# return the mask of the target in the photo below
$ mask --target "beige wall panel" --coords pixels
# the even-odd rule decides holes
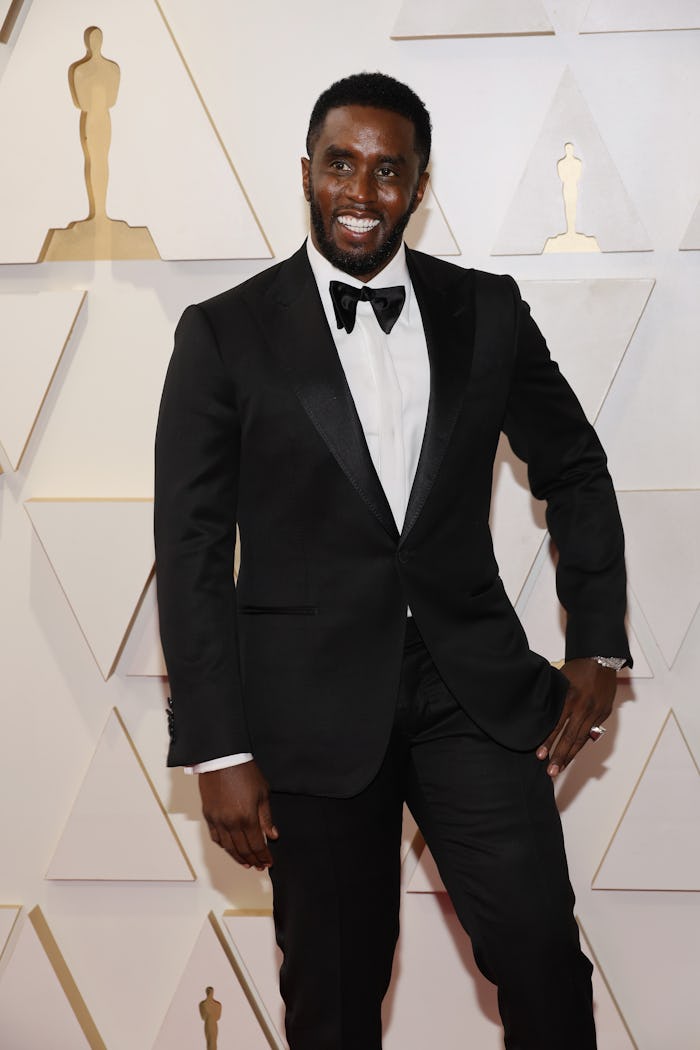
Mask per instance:
[[[700,255],[679,253],[672,249],[675,264],[663,280],[658,280],[632,344],[622,364],[599,417],[597,428],[609,456],[616,487],[627,490],[700,489],[700,436],[698,432],[700,376],[700,299],[698,295]]]
[[[0,329],[4,334],[0,344],[0,440],[15,470],[19,465],[57,367],[71,334],[86,293],[79,291],[67,291],[48,294],[0,295]]]
[[[110,715],[46,873],[47,879],[62,880],[191,881],[195,876],[160,801],[119,715],[116,710]]]
[[[18,17],[24,0],[0,0],[0,43],[7,43],[9,39],[16,20]]]
[[[7,943],[19,914],[21,906],[17,905],[0,905],[0,959],[2,959]]]
[[[592,980],[595,1018],[599,1041],[605,1046],[605,1050],[638,1050],[638,1045],[634,1040],[625,1020],[621,1013],[611,988],[579,919],[581,942],[583,950],[595,965]]]
[[[153,565],[152,524],[152,502],[148,500],[80,500],[36,499],[27,502],[26,509],[96,661],[106,679],[110,675],[151,573]]]
[[[245,971],[245,978],[249,989],[253,991],[264,1012],[269,1026],[279,1046],[288,1047],[284,1031],[284,1006],[279,990],[278,975],[283,956],[276,944],[273,919],[270,911],[238,911],[230,910],[224,913],[223,922],[238,952]]]
[[[567,142],[573,144],[576,157],[582,161],[576,213],[576,231],[587,236],[595,236],[601,252],[646,251],[652,249],[649,239],[571,71],[567,69],[562,78],[492,252],[496,255],[542,254],[547,240],[566,230],[562,184],[557,168]]]
[[[700,250],[700,206],[699,204],[693,216],[680,246],[681,250]]]
[[[669,678],[667,693],[667,700],[673,707],[682,730],[696,761],[700,760],[700,706],[698,702],[698,683],[700,679],[700,607],[695,615],[674,663],[673,671]]]
[[[697,999],[698,945],[700,941],[700,895],[691,893],[654,893],[617,891],[595,893],[600,900],[595,918],[586,916],[584,921],[587,934],[640,1050],[694,1050],[697,1042]],[[639,996],[640,983],[649,989],[645,996]]]
[[[524,299],[530,304],[534,318],[545,334],[551,354],[576,393],[590,421],[595,422],[617,371],[639,323],[654,285],[654,280],[611,280],[590,279],[571,281],[520,281],[520,288]]]
[[[593,33],[695,29],[700,28],[700,2],[695,0],[617,0],[591,0],[580,28],[580,33]]]
[[[148,500],[122,500],[39,499],[27,501],[26,509],[93,654],[105,678],[110,675],[153,567],[152,530],[152,502]]]
[[[447,893],[440,875],[435,861],[427,845],[423,844],[418,863],[415,868],[406,888],[406,893]]]
[[[420,0],[404,0],[392,32],[392,38],[471,36],[499,36],[552,34],[553,30],[542,4],[537,0],[490,0],[486,5],[480,0],[462,0],[458,4],[451,0],[434,0],[429,6]]]
[[[594,889],[673,890],[700,891],[700,771],[681,732],[675,717],[671,711],[665,722],[593,881]]]
[[[532,577],[518,607],[518,611],[532,649],[544,655],[553,662],[563,659],[565,648],[565,615],[557,599],[556,593],[554,565],[547,542],[533,569]],[[653,672],[635,631],[635,609],[630,606],[628,627],[631,651],[635,667],[621,671],[622,677],[653,678]]]
[[[406,241],[410,247],[436,256],[459,256],[461,252],[433,190],[430,184],[420,207],[414,215],[406,232]]]
[[[626,548],[631,587],[639,601],[648,623],[669,667],[671,667],[700,602],[700,491],[620,492],[618,496],[626,532]]]
[[[36,908],[24,920],[9,960],[0,977],[0,1030],[7,1050],[105,1050],[103,1043],[40,911]]]
[[[103,55],[120,66],[121,78],[117,102],[111,111],[112,134],[106,207],[111,218],[149,228],[162,259],[270,257],[269,248],[160,14],[152,0],[125,0],[117,5],[107,0],[72,0],[67,8],[45,0],[33,1],[0,87],[0,122],[7,151],[0,184],[0,225],[3,229],[0,263],[36,261],[48,230],[87,217],[87,204],[79,130],[79,113],[71,99],[67,76],[68,66],[84,56],[83,30],[97,24],[104,32]],[[53,175],[50,181],[44,177],[48,165]]]
[[[469,940],[462,930],[445,894],[411,894],[404,895],[402,903],[401,933],[391,988],[384,1008],[385,1030],[384,1045],[387,1050],[404,1050],[408,1046],[425,1047],[436,1046],[444,1050],[464,1050],[464,1046],[475,1046],[482,1050],[502,1050],[503,1040],[497,1013],[495,988],[480,975],[475,965]]]
[[[540,549],[546,531],[543,506],[533,499],[529,491],[526,468],[513,454],[505,437],[501,435],[495,469],[491,510],[491,526],[495,553],[506,591],[511,601],[516,602]]]
[[[270,1044],[251,1005],[249,994],[241,984],[237,971],[238,964],[215,920],[211,916],[204,924],[190,956],[152,1050],[172,1050],[176,1047],[206,1047],[204,1025],[199,1013],[199,1003],[205,999],[206,986],[213,986],[215,999],[221,1003],[222,1011],[218,1026],[218,1047],[240,1047],[244,1050],[270,1050]]]
[[[129,676],[158,677],[165,677],[167,673],[162,647],[160,643],[155,578],[149,584],[131,630],[120,661],[120,669]]]
[[[119,263],[118,278],[114,278],[108,262],[95,263],[90,293],[75,328],[70,354],[64,356],[32,441],[30,495],[58,497],[152,497],[153,488],[153,443],[162,384],[173,343],[173,330],[182,307],[192,298],[211,294],[212,282],[173,288],[165,276],[155,277],[152,263]],[[69,272],[81,264],[65,264]]]

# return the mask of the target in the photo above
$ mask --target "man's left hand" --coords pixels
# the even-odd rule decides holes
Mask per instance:
[[[591,728],[600,724],[611,714],[616,688],[616,671],[599,665],[593,658],[579,658],[567,662],[560,668],[570,683],[559,721],[547,738],[537,750],[537,757],[542,760],[549,758],[547,774],[555,778],[572,760],[588,740]]]

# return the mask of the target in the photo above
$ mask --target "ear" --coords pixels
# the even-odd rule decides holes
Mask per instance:
[[[308,203],[310,200],[310,159],[305,157],[301,157],[302,182],[304,197]]]
[[[415,212],[422,200],[428,184],[429,178],[429,173],[426,169],[419,177],[418,183],[412,208],[412,212]]]

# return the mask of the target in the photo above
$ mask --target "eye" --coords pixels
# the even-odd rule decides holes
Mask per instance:
[[[347,162],[343,160],[338,159],[331,162],[331,168],[338,171],[349,171],[350,168]]]
[[[396,171],[392,168],[388,166],[382,166],[377,172],[379,176],[383,178],[388,177],[394,177],[397,175]]]

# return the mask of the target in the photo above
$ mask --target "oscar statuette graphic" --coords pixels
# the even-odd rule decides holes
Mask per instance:
[[[573,143],[567,142],[565,146],[565,155],[557,163],[557,173],[561,181],[566,223],[566,231],[556,236],[548,238],[543,249],[543,253],[578,252],[599,252],[600,249],[596,238],[576,231],[576,221],[580,182],[583,165],[581,159],[575,156]]]
[[[222,1011],[222,1004],[214,998],[214,991],[213,987],[209,986],[205,990],[206,998],[199,1003],[199,1012],[201,1017],[204,1022],[204,1030],[206,1042],[206,1050],[217,1050],[218,1040],[218,1023],[221,1017]]]
[[[85,30],[86,56],[70,66],[68,76],[73,102],[80,111],[80,138],[85,160],[85,179],[89,208],[87,218],[72,222],[64,229],[53,229],[48,232],[39,261],[99,259],[159,259],[159,254],[147,227],[131,227],[125,221],[109,218],[106,208],[109,171],[108,159],[111,140],[111,123],[110,110],[117,102],[121,72],[117,63],[104,57],[102,51],[103,33],[98,27],[92,26]]]

